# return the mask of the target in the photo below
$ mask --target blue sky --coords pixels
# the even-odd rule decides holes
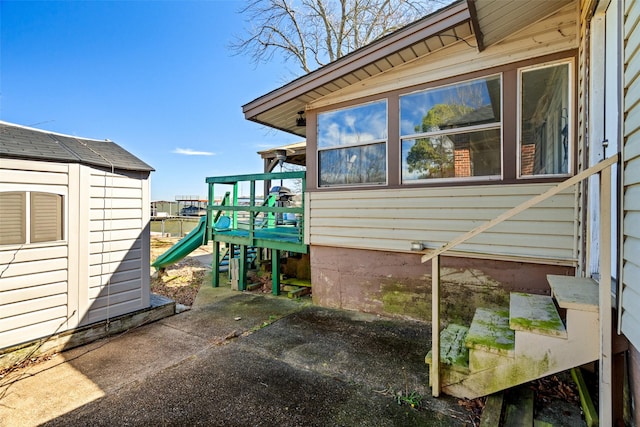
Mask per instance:
[[[81,137],[112,140],[154,167],[151,180],[152,200],[171,200],[182,194],[206,196],[205,177],[262,172],[263,165],[257,151],[271,147],[301,141],[299,137],[261,126],[243,119],[242,105],[292,80],[299,71],[295,64],[284,64],[276,57],[268,64],[254,66],[247,56],[234,56],[228,46],[234,35],[241,34],[244,23],[237,11],[244,5],[239,1],[0,1],[0,120]]]

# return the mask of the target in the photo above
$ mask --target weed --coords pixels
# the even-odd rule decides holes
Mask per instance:
[[[402,392],[398,392],[395,398],[398,405],[407,404],[414,408],[418,407],[423,399],[422,395],[416,392],[412,392],[408,394],[403,394]]]

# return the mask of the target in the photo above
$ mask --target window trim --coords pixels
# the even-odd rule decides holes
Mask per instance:
[[[404,93],[398,94],[398,122],[401,123],[401,97],[431,90],[437,90],[442,88],[455,86],[459,84],[494,77],[499,77],[500,93],[500,120],[496,122],[479,125],[467,126],[453,129],[434,132],[424,132],[420,133],[403,135],[399,125],[398,146],[400,163],[399,167],[400,178],[399,176],[400,186],[411,186],[429,184],[434,185],[440,183],[475,183],[485,181],[502,181],[504,178],[505,148],[504,121],[504,73],[501,71],[477,75],[480,71],[470,73],[474,76],[469,78],[464,78],[440,85],[434,85]],[[460,177],[449,177],[439,178],[417,179],[405,181],[402,176],[404,159],[402,153],[402,146],[404,140],[416,139],[434,136],[460,134],[493,129],[498,129],[500,134],[500,174]]]
[[[24,241],[19,243],[0,244],[0,248],[6,248],[27,246],[32,247],[39,247],[59,244],[67,241],[66,211],[67,209],[66,205],[67,195],[54,191],[46,191],[43,189],[15,190],[10,188],[6,189],[0,189],[0,194],[7,193],[17,193],[22,195],[22,200],[24,204],[24,209],[22,222]],[[59,231],[60,239],[40,241],[33,241],[34,217],[32,207],[34,193],[56,196],[56,210],[58,211],[55,215],[60,217],[55,219],[60,228]]]
[[[575,137],[574,130],[577,123],[577,118],[574,113],[575,107],[575,57],[565,58],[564,59],[552,60],[517,68],[517,95],[516,138],[515,146],[516,154],[516,180],[523,182],[528,180],[543,179],[557,179],[570,177],[574,175],[575,153]],[[568,64],[568,79],[567,90],[568,94],[567,107],[567,129],[568,133],[567,140],[567,172],[563,173],[522,175],[522,121],[523,73],[530,71],[558,66],[564,64]]]
[[[518,121],[518,68],[538,67],[546,63],[569,62],[573,64],[570,77],[569,89],[573,95],[569,104],[572,113],[569,143],[571,147],[570,152],[573,158],[569,158],[571,175],[577,170],[577,159],[578,147],[585,143],[580,138],[577,103],[578,89],[577,63],[579,52],[575,47],[565,50],[506,63],[496,64],[485,68],[469,70],[465,73],[403,86],[374,94],[370,92],[348,99],[342,98],[333,102],[328,101],[309,107],[307,111],[307,124],[315,130],[307,135],[307,154],[314,153],[307,165],[307,169],[313,178],[308,181],[307,191],[351,191],[360,188],[364,190],[373,189],[368,185],[350,185],[346,188],[320,186],[317,180],[319,176],[317,157],[317,116],[323,112],[346,108],[383,98],[388,99],[388,126],[389,134],[387,142],[387,184],[373,188],[397,189],[408,188],[439,188],[478,185],[504,185],[542,183],[557,183],[565,180],[567,176],[545,175],[537,175],[525,178],[519,178],[517,131]],[[502,74],[502,153],[501,164],[502,176],[491,179],[487,177],[473,177],[471,182],[465,178],[449,179],[431,179],[418,182],[402,183],[399,101],[400,95],[488,76],[492,74]],[[509,92],[512,96],[505,96],[505,92]]]
[[[339,108],[331,108],[317,113],[315,127],[315,136],[316,148],[315,153],[317,188],[345,188],[368,187],[380,187],[389,185],[389,122],[389,97],[385,97],[372,99],[362,102],[346,105]],[[320,115],[323,114],[337,112],[356,108],[370,104],[380,103],[384,102],[385,111],[386,131],[387,139],[373,139],[362,142],[352,143],[340,145],[335,145],[327,147],[320,147],[318,142]],[[385,154],[385,178],[384,182],[350,183],[326,184],[321,184],[321,172],[320,153],[335,150],[370,146],[384,144]]]

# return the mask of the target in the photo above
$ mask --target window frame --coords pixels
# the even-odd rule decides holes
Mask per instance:
[[[360,188],[364,190],[383,188],[391,189],[414,188],[439,188],[480,185],[503,185],[541,183],[557,183],[576,173],[578,165],[578,147],[583,144],[578,127],[578,70],[577,66],[579,51],[575,48],[494,65],[480,69],[473,69],[460,73],[419,82],[415,79],[407,80],[413,83],[390,88],[374,94],[372,88],[360,96],[347,99],[343,97],[332,102],[328,100],[318,104],[307,106],[307,123],[314,131],[307,133],[307,153],[314,153],[307,165],[308,170],[314,178],[308,181],[307,191],[347,191]],[[501,175],[490,178],[486,176],[430,179],[402,182],[402,156],[400,110],[399,97],[405,94],[490,76],[496,74],[502,74],[501,85]],[[379,99],[386,99],[388,103],[387,177],[386,185],[373,186],[362,184],[343,186],[319,186],[317,134],[317,118],[319,114],[329,111],[348,108]],[[556,64],[564,62],[571,64],[567,85],[571,97],[569,101],[569,152],[568,163],[570,172],[566,175],[546,175],[520,176],[519,129],[519,69],[534,68],[549,64]]]
[[[377,187],[388,186],[389,180],[389,99],[386,97],[369,100],[337,108],[330,109],[319,112],[316,117],[315,135],[316,141],[316,161],[317,169],[316,174],[318,188],[335,188],[372,187]],[[349,143],[324,147],[320,146],[319,138],[320,130],[320,115],[353,109],[379,103],[384,104],[385,118],[386,138],[371,139],[363,142]],[[383,145],[384,149],[384,160],[385,164],[384,177],[384,182],[367,182],[345,183],[321,184],[321,177],[322,171],[320,158],[322,152],[342,150],[352,148],[362,148],[376,145]]]
[[[487,74],[477,75],[442,84],[431,85],[428,87],[404,93],[400,93],[398,97],[398,118],[399,126],[398,143],[400,166],[400,186],[412,186],[417,185],[459,182],[496,181],[501,181],[504,176],[504,134],[503,130],[504,118],[504,80],[502,72],[488,72]],[[454,128],[449,130],[442,130],[431,132],[424,132],[402,135],[402,118],[401,97],[418,93],[432,91],[454,86],[479,80],[483,80],[494,77],[499,77],[500,97],[500,119],[498,122]],[[426,138],[437,136],[443,136],[459,134],[463,134],[498,129],[500,136],[500,174],[459,177],[450,177],[428,178],[408,180],[405,181],[402,175],[404,166],[403,147],[403,142],[407,140]]]
[[[23,241],[1,244],[0,247],[25,246],[45,246],[66,241],[66,236],[67,228],[65,223],[66,201],[66,195],[52,191],[45,191],[38,189],[23,191],[25,190],[16,190],[8,189],[6,190],[0,190],[0,194],[20,194],[23,204],[22,229]],[[35,236],[38,223],[36,216],[36,211],[33,207],[38,195],[51,196],[55,197],[55,217],[54,221],[58,228],[54,231],[58,239],[50,240],[37,240]]]
[[[577,119],[575,116],[575,57],[567,58],[562,59],[551,60],[517,68],[517,99],[516,103],[517,107],[516,126],[516,180],[521,181],[540,179],[553,179],[566,178],[574,175],[575,157],[575,136],[574,131]],[[534,71],[559,66],[564,64],[568,64],[567,77],[567,129],[567,173],[538,174],[522,175],[522,130],[523,74],[529,71]]]

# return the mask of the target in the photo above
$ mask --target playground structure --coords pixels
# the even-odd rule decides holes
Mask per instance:
[[[180,260],[197,248],[211,241],[213,245],[212,285],[216,287],[220,285],[220,271],[223,266],[223,258],[228,257],[230,266],[233,258],[237,258],[237,272],[229,269],[230,275],[234,274],[238,282],[238,290],[247,290],[247,273],[250,262],[250,254],[254,253],[260,258],[265,251],[271,259],[272,293],[277,296],[280,292],[281,255],[286,252],[302,254],[308,253],[308,246],[304,238],[304,201],[302,197],[298,204],[293,202],[293,194],[282,185],[273,187],[267,196],[263,198],[256,197],[256,185],[259,183],[268,189],[273,181],[295,180],[300,182],[302,196],[305,189],[305,171],[214,177],[206,178],[208,193],[207,214],[201,218],[196,228],[153,262],[152,267],[160,270]],[[224,186],[225,195],[218,205],[215,201],[215,191],[220,186]],[[239,196],[240,187],[249,189],[249,198]]]

